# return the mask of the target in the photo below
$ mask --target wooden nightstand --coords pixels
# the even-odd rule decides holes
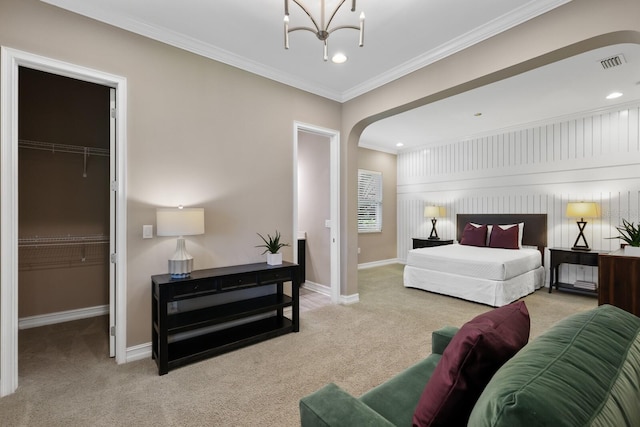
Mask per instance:
[[[550,248],[551,257],[549,294],[555,285],[556,290],[560,290],[588,295],[595,296],[599,295],[597,289],[592,290],[580,288],[568,283],[559,282],[559,268],[560,264],[573,264],[598,267],[598,258],[600,254],[606,254],[606,251],[598,251],[594,250],[588,251],[577,251],[566,248]]]
[[[413,249],[428,247],[432,247],[446,245],[453,244],[453,240],[446,240],[422,238],[412,238],[413,242]]]

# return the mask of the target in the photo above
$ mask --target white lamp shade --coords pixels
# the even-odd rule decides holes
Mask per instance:
[[[433,218],[440,217],[442,208],[438,206],[426,206],[424,209],[424,217],[427,218]]]
[[[204,208],[158,208],[156,212],[157,228],[157,236],[183,236],[204,234]]]
[[[567,205],[566,216],[570,218],[593,218],[598,217],[597,206],[596,202],[569,202]]]

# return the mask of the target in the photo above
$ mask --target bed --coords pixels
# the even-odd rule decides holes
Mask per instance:
[[[517,249],[507,249],[456,244],[415,249],[409,251],[404,272],[404,286],[459,298],[496,307],[503,306],[531,293],[543,286],[545,273],[543,259],[547,233],[547,214],[457,214],[457,241],[462,242],[465,226],[492,225],[523,224],[518,230]]]

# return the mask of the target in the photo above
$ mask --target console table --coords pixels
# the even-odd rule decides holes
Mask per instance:
[[[564,263],[569,264],[573,264],[598,267],[598,256],[606,252],[593,250],[589,251],[578,251],[565,248],[550,248],[551,255],[550,266],[550,276],[549,293],[551,293],[554,286],[559,290],[595,296],[597,296],[597,290],[589,290],[576,287],[572,284],[559,282],[559,266]]]
[[[282,265],[272,266],[265,263],[260,263],[192,271],[190,278],[174,279],[168,274],[152,276],[152,357],[157,363],[159,376],[165,374],[171,369],[284,334],[299,331],[299,265],[283,261]],[[283,292],[283,282],[292,282],[290,297]],[[283,314],[286,307],[292,307],[290,319]]]

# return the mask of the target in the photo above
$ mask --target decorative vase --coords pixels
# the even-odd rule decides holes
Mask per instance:
[[[280,253],[267,253],[267,264],[270,265],[281,265],[282,263],[282,254]]]
[[[636,247],[627,245],[624,248],[624,252],[625,256],[633,256],[640,257],[640,247]]]

